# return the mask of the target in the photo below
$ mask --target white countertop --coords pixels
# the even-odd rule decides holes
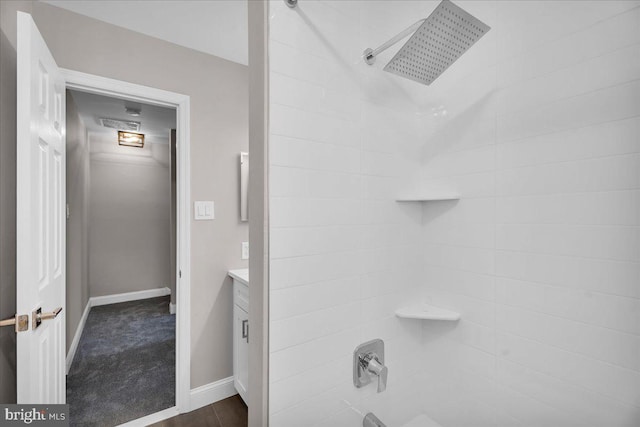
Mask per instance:
[[[228,275],[234,279],[235,279],[247,285],[249,285],[249,270],[247,269],[239,269],[235,270],[232,270],[228,271]]]

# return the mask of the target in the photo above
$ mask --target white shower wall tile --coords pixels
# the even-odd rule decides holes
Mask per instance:
[[[343,119],[351,121],[358,121],[361,115],[361,104],[356,93],[351,93],[333,89],[328,89],[324,86],[306,82],[296,78],[273,72],[270,79],[271,101],[276,104],[291,106],[297,108],[303,108],[307,111],[325,114],[329,116]]]
[[[324,1],[302,2],[293,10],[278,0],[270,2],[270,245],[271,329],[270,426],[358,426],[370,410],[390,425],[401,425],[423,411],[445,427],[576,425],[631,426],[637,419],[639,405],[640,197],[640,91],[638,69],[640,10],[636,2],[527,2],[455,1],[491,26],[493,30],[428,88],[381,71],[394,49],[381,54],[374,66],[365,65],[360,55],[430,12],[439,2],[340,2]],[[390,371],[388,392],[377,394],[373,386],[357,389],[351,383],[351,355],[356,344],[374,338],[384,338]],[[394,317],[396,307],[425,300],[462,312],[460,322],[418,322]],[[395,203],[396,196],[426,184],[441,185],[463,195],[459,202]]]
[[[623,297],[558,286],[554,286],[503,278],[496,278],[496,302],[568,319],[638,335],[640,334],[640,299]]]
[[[524,427],[537,427],[551,425],[563,425],[575,427],[583,425],[582,417],[577,418],[565,410],[559,409],[542,402],[513,389],[496,383],[496,400],[500,402],[500,410],[506,416],[517,421],[517,425]]]
[[[568,287],[568,288],[636,298],[640,297],[640,270],[638,262],[628,262],[599,259],[552,255],[551,254],[504,251],[498,250],[496,254],[496,276],[559,286]]]
[[[498,364],[498,376],[501,383],[537,400],[550,405],[555,405],[576,415],[576,419],[569,421],[574,424],[583,425],[608,425],[612,424],[618,426],[633,427],[636,421],[629,418],[626,414],[634,409],[632,405],[626,404],[607,397],[595,392],[558,379],[552,376],[540,373],[521,365],[510,362],[501,358]]]
[[[506,87],[517,82],[544,75],[555,70],[571,66],[577,63],[613,52],[617,50],[640,42],[640,35],[637,30],[640,19],[640,9],[636,7],[628,12],[611,16],[596,23],[592,26],[585,25],[582,29],[554,41],[525,51],[521,54],[510,57],[505,50],[503,54],[504,61],[500,63],[498,70],[498,81],[501,87]]]
[[[461,175],[476,174],[495,170],[495,148],[491,146],[474,149],[450,151],[446,151],[438,154],[425,164],[428,169],[428,177],[433,178],[438,178],[444,176]]]
[[[559,194],[497,198],[496,203],[499,216],[496,222],[504,224],[559,224],[631,226],[638,225],[638,213],[636,209],[638,202],[636,190],[619,190],[621,191]]]
[[[331,171],[347,173],[359,173],[361,168],[360,163],[361,152],[359,148],[339,145],[277,135],[272,135],[270,142],[270,161],[272,165],[313,170]]]
[[[362,264],[360,252],[339,252],[335,253],[288,258],[276,259],[271,260],[270,265],[270,288],[274,290],[297,286],[305,285],[344,278],[348,278],[362,274]]]
[[[638,378],[640,307],[640,200],[637,193],[640,182],[639,73],[640,9],[637,3],[576,2],[496,2],[494,31],[497,63],[479,65],[473,72],[445,73],[432,105],[448,115],[425,115],[421,182],[439,184],[459,191],[462,199],[456,203],[432,203],[423,205],[423,300],[463,313],[458,324],[423,323],[425,353],[440,354],[426,370],[430,380],[442,379],[424,392],[423,410],[445,427],[469,425],[513,426],[568,425],[585,426],[597,419],[597,425],[626,426],[638,422]],[[487,380],[496,386],[492,405],[476,392],[486,383],[482,377],[464,376],[473,360],[483,359],[477,354],[461,360],[453,355],[461,352],[447,343],[492,356],[499,371],[487,371]]]
[[[493,301],[495,297],[496,276],[488,274],[482,274],[445,267],[429,265],[425,265],[423,273],[423,281],[430,284],[429,288],[422,291],[425,298],[433,291],[446,291],[452,293],[487,301]]]
[[[596,90],[584,94],[551,102],[541,107],[536,107],[516,113],[509,113],[498,116],[497,141],[501,143],[538,135],[547,134],[606,122],[640,116],[640,104],[636,101],[640,95],[640,82],[636,81]]]
[[[358,22],[334,9],[320,3],[308,2],[304,10],[292,10],[283,3],[276,0],[270,2],[270,10],[269,35],[270,39],[294,47],[303,52],[310,52],[325,59],[343,64],[349,64],[345,71],[351,70],[353,64],[359,62],[362,49],[361,35]]]
[[[498,169],[514,169],[514,168],[560,162],[628,154],[640,152],[640,118],[634,117],[629,119],[593,125],[549,135],[538,136],[517,141],[513,143],[500,144],[496,145],[496,160]]]
[[[424,322],[423,327],[423,331],[426,343],[425,350],[431,351],[434,340],[439,339],[441,335],[446,335],[445,339],[449,339],[458,343],[489,354],[495,354],[496,344],[496,329],[481,325],[476,322],[468,321],[460,321],[456,323],[447,321],[437,322]]]
[[[270,410],[275,413],[314,397],[322,393],[340,386],[351,382],[351,374],[352,367],[350,358],[346,357],[339,357],[302,373],[302,374],[291,376],[279,381],[271,382],[270,387]]]
[[[472,273],[489,275],[494,273],[495,257],[495,251],[491,249],[459,246],[439,245],[425,241],[423,248],[424,265],[440,267],[455,270]]]
[[[338,145],[353,147],[359,147],[362,139],[358,123],[320,113],[305,110],[304,107],[296,108],[275,103],[270,105],[270,115],[271,135],[276,135],[285,136]]]
[[[560,349],[627,369],[636,371],[640,370],[640,336],[621,332],[584,323],[504,305],[499,305],[496,312],[496,323],[499,330],[543,344],[556,347]]]
[[[360,300],[361,296],[362,280],[360,276],[339,279],[300,286],[297,286],[276,290],[272,293],[270,302],[273,312],[271,319],[275,321],[333,307],[337,298],[346,303],[352,303]]]
[[[283,349],[272,353],[270,361],[271,368],[270,373],[271,381],[276,382],[281,381],[289,377],[295,376],[323,365],[330,360],[334,360],[349,354],[343,349],[354,347],[359,344],[361,336],[361,330],[357,327],[352,327],[338,333],[322,338],[308,342],[304,344]]]
[[[285,228],[275,228],[270,236],[271,254],[272,259],[276,259],[336,252],[348,252],[355,251],[360,248],[360,244],[362,232],[361,227],[347,226],[323,226],[325,227]]]
[[[351,383],[346,383],[319,394],[310,399],[303,400],[302,402],[278,412],[272,414],[270,418],[270,422],[277,426],[288,427],[313,426],[320,422],[324,421],[330,414],[337,414],[350,407],[350,403],[358,399],[358,395],[355,389]]]
[[[581,257],[632,262],[637,260],[639,249],[633,227],[617,226],[591,226],[544,224],[527,225],[513,224],[503,224],[496,227],[496,249]]]
[[[293,346],[298,345],[342,331],[346,325],[358,324],[361,315],[363,303],[358,301],[347,303],[329,308],[279,320],[275,320],[271,321],[270,335],[270,351],[274,352],[280,350]]]
[[[500,170],[496,172],[497,196],[503,196],[575,193],[579,192],[628,190],[637,188],[637,178],[638,156],[633,154],[544,164],[542,165]]]
[[[614,400],[628,405],[637,406],[637,390],[638,372],[597,360],[553,346],[507,333],[499,333],[497,339],[499,356],[503,359],[520,365],[525,369],[544,374],[571,385],[589,390]]]
[[[640,44],[635,44],[595,58],[537,77],[514,84],[501,90],[497,96],[497,114],[502,115],[529,109],[541,105],[548,104],[556,100],[580,95],[600,89],[614,86],[636,80],[640,64]]]
[[[582,3],[578,8],[572,0],[564,0],[551,3],[543,1],[531,1],[520,4],[516,2],[503,3],[498,1],[500,6],[496,10],[496,19],[501,25],[496,28],[500,33],[498,39],[498,48],[501,60],[525,54],[534,48],[552,46],[561,42],[565,38],[571,37],[574,33],[585,31],[597,25],[608,18],[616,18],[619,14],[627,12],[637,7],[637,3],[633,1],[589,1]],[[580,46],[583,40],[579,40],[567,47]]]
[[[421,261],[419,228],[422,214],[419,207],[398,205],[395,201],[400,185],[418,175],[422,128],[411,85],[402,82],[400,92],[393,79],[369,67],[360,59],[363,48],[362,15],[366,5],[353,1],[344,9],[331,2],[306,2],[293,11],[277,1],[271,2],[270,61],[270,320],[270,424],[275,426],[352,425],[355,419],[361,423],[364,400],[376,390],[356,390],[352,383],[351,356],[356,345],[372,338],[386,339],[389,366],[395,366],[394,384],[388,391],[395,396],[412,395],[405,383],[414,373],[406,373],[407,360],[419,350],[422,332],[419,325],[403,326],[393,314],[398,307],[411,301],[411,294],[416,293]],[[417,415],[421,409],[416,401],[407,406],[414,409],[403,416]],[[330,375],[321,374],[326,368],[335,372]]]

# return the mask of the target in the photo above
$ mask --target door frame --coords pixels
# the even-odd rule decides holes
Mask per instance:
[[[190,272],[190,178],[191,174],[190,155],[190,97],[186,95],[72,70],[61,68],[61,72],[65,80],[66,88],[143,103],[172,108],[176,109],[177,126],[176,135],[176,178],[177,182],[176,201],[177,220],[176,257],[176,310],[176,401],[173,407],[133,421],[149,423],[159,421],[190,410],[190,295],[191,291]]]

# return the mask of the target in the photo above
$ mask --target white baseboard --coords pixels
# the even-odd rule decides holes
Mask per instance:
[[[227,378],[192,389],[190,392],[190,411],[198,409],[212,403],[219,401],[237,394],[236,390],[233,383],[234,378],[232,376]]]
[[[72,363],[75,356],[82,333],[91,307],[91,299],[89,299],[86,305],[81,318],[78,325],[72,341],[67,354],[66,361],[66,373],[68,374]]]
[[[89,298],[75,333],[66,358],[66,373],[68,374],[76,352],[91,307],[130,301],[139,300],[163,296],[170,295],[172,291],[167,287],[153,289],[117,294]],[[173,305],[175,310],[175,303]]]
[[[121,424],[116,427],[144,427],[174,417],[180,414],[176,406],[155,413]]]
[[[172,314],[176,314],[176,304],[172,303],[169,303],[169,313]]]
[[[167,286],[162,288],[158,288],[140,291],[131,292],[95,297],[90,297],[91,305],[92,307],[104,305],[138,300],[170,295],[172,291]]]

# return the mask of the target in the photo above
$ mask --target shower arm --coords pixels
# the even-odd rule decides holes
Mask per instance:
[[[377,55],[389,48],[416,31],[426,20],[428,18],[425,18],[418,21],[391,39],[375,49],[367,48],[363,53],[364,60],[367,64],[372,65],[375,61]]]

